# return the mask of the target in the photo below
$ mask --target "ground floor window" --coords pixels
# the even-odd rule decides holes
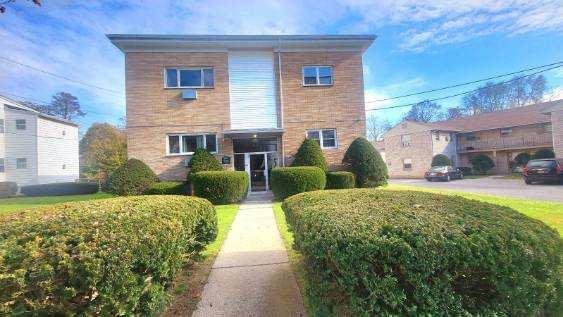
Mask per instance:
[[[412,159],[408,158],[404,158],[406,159],[403,159],[403,169],[412,169]]]
[[[19,169],[26,169],[27,167],[27,159],[25,158],[17,158],[16,163],[16,168]]]
[[[337,147],[337,142],[336,129],[321,129],[317,130],[307,130],[307,138],[312,139],[318,142],[322,149],[328,149]]]
[[[178,154],[185,155],[189,155],[194,153],[196,149],[201,148],[207,149],[211,153],[217,153],[217,140],[215,134],[169,134],[167,137],[167,154],[171,155]]]

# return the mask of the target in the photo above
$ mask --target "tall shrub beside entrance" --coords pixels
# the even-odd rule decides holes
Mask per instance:
[[[210,153],[206,149],[198,148],[195,152],[188,164],[189,171],[187,176],[188,190],[188,194],[193,194],[193,182],[195,174],[199,172],[210,171],[224,171],[219,161]]]
[[[321,149],[319,144],[315,140],[311,139],[305,139],[299,148],[295,156],[292,166],[314,166],[318,167],[324,171],[328,170],[327,169],[327,163]]]
[[[377,187],[387,184],[388,174],[387,168],[380,155],[370,142],[364,138],[359,137],[355,139],[348,148],[343,159],[343,164],[349,168],[355,175],[356,179],[356,187]]]
[[[474,171],[479,174],[485,174],[495,166],[495,165],[492,159],[488,156],[484,154],[478,154],[470,158],[470,162]]]

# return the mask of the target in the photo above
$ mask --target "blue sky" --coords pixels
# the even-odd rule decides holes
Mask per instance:
[[[125,112],[123,55],[105,37],[106,33],[197,34],[374,34],[379,37],[364,56],[364,69],[366,108],[371,108],[416,102],[424,99],[444,96],[476,88],[476,85],[386,102],[369,102],[377,99],[440,87],[563,60],[563,6],[560,1],[505,1],[481,0],[463,1],[441,0],[416,1],[410,0],[379,1],[357,0],[317,1],[190,1],[67,1],[45,0],[40,8],[26,0],[7,5],[7,12],[0,16],[0,56],[117,92],[110,92],[70,82],[0,60],[0,94],[12,94],[22,96],[32,101],[50,100],[50,96],[59,91],[67,91],[77,96],[89,115],[78,120],[83,132],[91,123],[106,121],[116,123]],[[563,99],[563,67],[546,73],[550,91],[547,98]],[[409,108],[372,111],[368,113],[396,122]],[[457,106],[461,99],[453,98],[439,102],[445,107]]]

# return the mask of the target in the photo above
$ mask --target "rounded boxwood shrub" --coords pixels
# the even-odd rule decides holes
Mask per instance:
[[[16,182],[4,181],[6,182],[0,182],[0,198],[10,197],[16,195],[18,190],[18,186]]]
[[[484,154],[477,154],[469,159],[469,160],[472,165],[472,170],[477,174],[485,174],[495,166],[495,165],[492,159],[488,156]]]
[[[344,171],[336,171],[332,172],[328,172],[326,175],[327,179],[326,186],[327,189],[345,189],[354,188],[355,184],[355,178],[353,173]]]
[[[165,181],[163,182],[156,182],[148,189],[147,194],[150,195],[184,195],[187,193],[186,188],[184,182]]]
[[[321,191],[296,195],[285,200],[282,207],[295,239],[295,246],[303,256],[312,298],[317,298],[322,311],[346,311],[352,316],[529,316],[556,315],[561,311],[560,302],[563,243],[558,233],[541,222],[523,215],[509,208],[459,197],[411,191],[397,191],[373,189],[351,189],[353,190]]]
[[[282,200],[298,193],[324,189],[326,184],[326,175],[324,171],[317,167],[304,166],[300,167],[285,167],[272,169],[270,175],[270,184],[274,195],[277,200]]]
[[[442,154],[438,154],[434,156],[431,163],[431,166],[452,166],[452,161],[446,155]]]
[[[222,165],[220,163],[215,157],[205,149],[199,148],[195,152],[193,156],[190,160],[188,164],[189,171],[188,176],[188,181],[191,181],[191,176],[198,172],[209,171],[223,171]]]
[[[194,194],[199,197],[206,198],[214,204],[226,204],[238,202],[245,198],[249,187],[249,178],[247,173],[243,171],[208,171],[195,173],[192,177],[192,179]]]
[[[535,151],[531,157],[531,159],[542,159],[555,158],[555,154],[553,150],[551,149],[537,149],[539,150]]]
[[[517,155],[516,156],[514,159],[514,164],[517,166],[525,166],[531,158],[530,154],[526,152],[522,152]]]
[[[314,166],[318,167],[324,171],[328,170],[327,169],[327,163],[324,156],[319,144],[315,140],[311,139],[305,139],[299,148],[296,154],[291,166]]]
[[[199,198],[178,196],[138,196],[76,202],[53,205],[27,211],[11,213],[0,218],[0,307],[0,315],[61,316],[146,316],[155,315],[167,300],[168,287],[177,271],[194,259],[197,253],[217,236],[217,220],[214,208],[208,201]]]
[[[364,138],[356,138],[351,144],[344,155],[343,164],[349,168],[355,175],[356,181],[356,187],[375,187],[385,185],[387,184],[388,174],[387,167],[380,155],[370,142]]]
[[[62,183],[57,183],[45,184],[22,186],[20,190],[23,195],[30,196],[57,196],[70,195],[93,194],[98,192],[99,188],[99,184],[96,182],[66,182]]]
[[[134,158],[132,158],[127,160],[125,164],[116,169],[109,177],[108,191],[115,194],[123,196],[132,195],[140,195],[146,193],[149,188],[157,181],[157,176],[150,168],[150,167],[143,162]]]

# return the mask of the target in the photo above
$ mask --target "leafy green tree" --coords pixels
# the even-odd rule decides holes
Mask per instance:
[[[298,150],[293,161],[291,166],[315,166],[320,168],[324,171],[328,170],[327,169],[327,163],[324,156],[319,144],[315,140],[306,138],[301,145]]]
[[[388,174],[387,168],[379,153],[367,139],[361,137],[355,139],[348,148],[345,154],[342,162],[347,167],[355,174],[356,180],[356,187],[375,187],[385,185],[387,184]]]
[[[553,150],[551,149],[537,149],[539,150],[535,151],[531,157],[531,159],[542,159],[555,158],[555,154]]]
[[[127,158],[127,145],[125,132],[108,123],[94,123],[82,138],[79,143],[80,161],[81,171],[84,176],[104,181],[114,170],[123,165]]]
[[[472,165],[473,170],[479,174],[485,174],[495,166],[495,165],[492,159],[488,156],[484,154],[478,154],[470,158],[470,162]]]
[[[434,156],[432,160],[431,166],[450,166],[452,165],[452,161],[446,155],[442,154],[438,154]]]

